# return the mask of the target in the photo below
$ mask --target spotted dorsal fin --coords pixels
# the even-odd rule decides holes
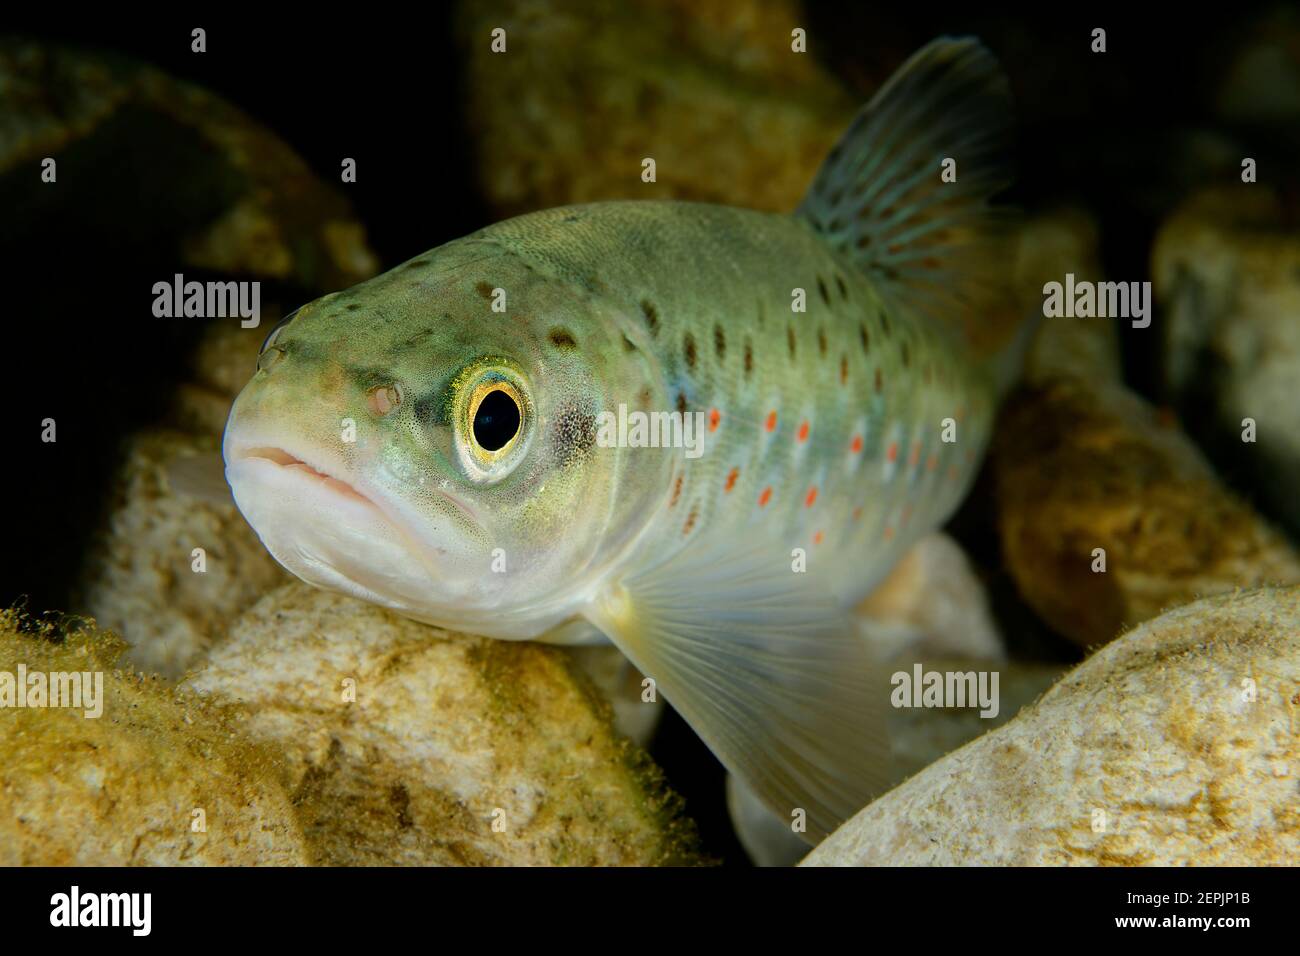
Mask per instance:
[[[999,294],[993,275],[1001,261],[997,239],[1003,232],[988,200],[1011,182],[1009,159],[1013,121],[1009,85],[996,59],[974,38],[939,38],[916,53],[886,83],[861,111],[826,159],[796,215],[808,222],[825,240],[871,276],[885,297],[961,326],[968,315]]]

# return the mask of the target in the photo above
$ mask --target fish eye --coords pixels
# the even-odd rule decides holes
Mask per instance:
[[[479,446],[489,452],[499,451],[517,434],[521,420],[521,412],[517,400],[504,388],[496,388],[482,397],[473,413],[472,435]]]
[[[532,411],[526,385],[517,372],[508,365],[492,360],[465,372],[456,396],[456,443],[459,460],[466,475],[475,482],[493,482],[505,477],[522,459],[532,422]]]

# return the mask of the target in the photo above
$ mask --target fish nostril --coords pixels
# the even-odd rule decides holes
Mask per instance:
[[[257,363],[257,371],[267,371],[280,361],[284,355],[284,350],[274,346],[269,347],[258,356]]]
[[[381,385],[370,389],[367,396],[370,409],[376,416],[382,417],[390,413],[401,404],[402,396],[400,389],[397,385]]]

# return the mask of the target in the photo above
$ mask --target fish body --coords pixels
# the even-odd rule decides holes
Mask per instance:
[[[944,311],[965,276],[948,247],[974,234],[983,201],[999,181],[988,169],[1004,90],[990,57],[973,41],[939,41],[922,51],[866,109],[829,160],[796,216],[682,202],[608,202],[546,210],[498,223],[300,309],[269,336],[256,374],[233,407],[224,447],[228,479],[241,510],[281,564],[310,583],[352,594],[430,623],[505,639],[612,640],[649,676],[727,765],[785,818],[803,811],[813,834],[825,833],[880,787],[886,750],[878,730],[884,692],[849,615],[915,539],[940,525],[962,501],[984,451],[997,398],[996,366],[974,355]],[[701,428],[696,448],[644,447],[613,421],[675,414]],[[969,184],[936,191],[943,148],[967,160]],[[959,122],[933,122],[951,99],[972,112]],[[913,107],[913,128],[890,134],[900,106]]]

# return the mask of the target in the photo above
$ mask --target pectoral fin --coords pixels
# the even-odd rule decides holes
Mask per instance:
[[[813,574],[792,573],[788,556],[781,550],[741,553],[696,546],[691,552],[622,580],[594,601],[587,614],[657,686],[727,768],[745,781],[774,812],[789,822],[800,808],[806,813],[807,839],[819,840],[883,790],[889,751],[883,729],[888,688],[843,608],[817,585]]]

